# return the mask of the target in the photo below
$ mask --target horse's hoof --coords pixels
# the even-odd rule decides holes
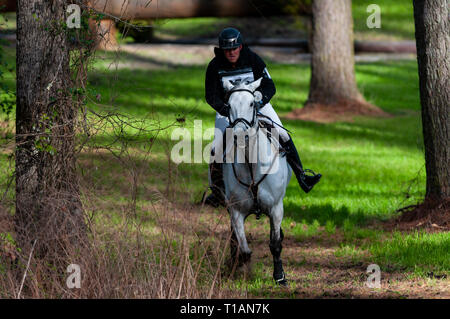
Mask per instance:
[[[248,252],[250,253],[241,253],[239,257],[239,261],[241,265],[248,263],[251,260],[252,252]]]
[[[201,202],[201,204],[205,203],[205,204],[213,207],[216,208],[220,206],[220,202],[218,200],[214,195],[215,194],[211,194],[205,198],[206,194],[205,193]]]
[[[275,284],[285,287],[289,286],[288,285],[287,280],[286,280],[284,272],[283,272],[281,276],[282,277],[277,279],[275,275],[274,277],[274,281],[277,283]]]
[[[248,253],[242,253],[242,252],[237,255],[234,253],[231,254],[231,257],[230,262],[232,266],[236,265],[237,267],[241,267],[244,265],[249,263],[251,259],[252,252]]]
[[[284,279],[282,280],[277,282],[277,284],[283,287],[287,287],[288,285],[288,283],[286,279]]]

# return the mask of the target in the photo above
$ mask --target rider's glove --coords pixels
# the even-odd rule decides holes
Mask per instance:
[[[258,111],[265,105],[262,100],[263,97],[261,92],[260,91],[256,91],[254,92],[255,100],[255,107],[256,107]]]
[[[255,103],[256,106],[258,111],[265,105],[262,101],[261,99],[260,101],[256,102]]]

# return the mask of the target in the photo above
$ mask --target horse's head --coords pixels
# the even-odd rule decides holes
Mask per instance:
[[[246,132],[250,128],[254,128],[257,124],[256,112],[257,114],[254,91],[260,86],[262,78],[248,84],[241,84],[234,86],[231,82],[227,80],[224,82],[224,86],[227,93],[228,102],[230,106],[230,117],[229,115],[230,125],[233,129],[234,134]]]

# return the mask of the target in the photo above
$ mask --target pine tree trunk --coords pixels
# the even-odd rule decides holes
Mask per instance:
[[[307,104],[317,103],[324,104],[334,104],[341,100],[362,100],[362,97],[357,88],[355,80],[354,61],[353,32],[353,23],[351,7],[351,0],[314,0],[312,6],[313,15],[312,28],[312,39],[311,43],[312,59],[311,66],[312,72],[309,96]]]
[[[420,84],[420,94],[422,109],[422,121],[425,150],[426,172],[426,199],[440,200],[449,198],[450,194],[449,184],[450,176],[449,154],[450,150],[449,125],[450,77],[450,58],[449,54],[450,44],[449,0],[414,0],[414,12],[416,32],[417,54]]]
[[[37,239],[37,251],[44,253],[58,245],[63,246],[63,241],[80,240],[72,238],[79,235],[84,226],[79,196],[79,189],[75,169],[74,145],[75,141],[74,130],[77,112],[68,89],[70,85],[69,52],[67,37],[59,24],[65,21],[66,1],[57,0],[19,0],[17,19],[17,99],[16,122],[16,210],[15,218],[16,230],[19,241],[25,248]]]

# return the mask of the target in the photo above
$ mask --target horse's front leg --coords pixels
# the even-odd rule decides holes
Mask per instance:
[[[281,224],[283,217],[283,204],[282,199],[279,203],[272,208],[270,218],[271,227],[270,238],[270,245],[269,243],[270,250],[273,256],[274,268],[273,277],[276,282],[281,285],[286,286],[287,284],[282,264],[281,256],[282,246],[282,242],[284,237],[283,232],[281,228]]]
[[[231,224],[231,230],[232,234],[231,241],[231,259],[233,262],[238,261],[239,265],[240,265],[249,261],[251,257],[252,252],[249,247],[246,239],[244,226],[245,216],[235,208],[230,208]]]

